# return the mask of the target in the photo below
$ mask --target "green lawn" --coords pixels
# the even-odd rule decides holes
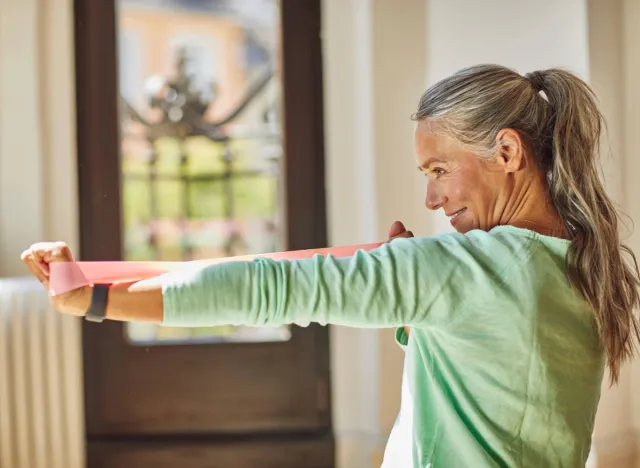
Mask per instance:
[[[225,220],[227,193],[226,182],[222,180],[192,182],[187,185],[179,180],[157,180],[153,189],[148,181],[150,164],[137,155],[123,155],[123,216],[127,258],[152,259],[145,239],[134,235],[136,228],[147,224],[151,219],[151,196],[153,190],[156,198],[157,219],[178,221],[185,213],[188,204],[189,220]],[[233,218],[240,221],[255,219],[272,219],[275,213],[277,196],[277,173],[257,176],[243,177],[232,177],[230,182],[233,201]],[[203,137],[192,137],[183,144],[188,157],[188,163],[184,173],[196,177],[224,175],[223,145],[214,143]],[[166,138],[156,141],[157,162],[156,167],[157,174],[180,177],[180,146],[178,140]],[[232,166],[234,173],[256,169],[256,158],[251,156],[258,152],[261,141],[233,141],[230,146],[234,159]],[[143,176],[142,180],[130,179],[131,175]],[[176,252],[180,249],[176,243]]]
[[[257,177],[237,178],[231,182],[235,206],[235,218],[240,219],[270,216],[274,210],[277,180],[273,173]],[[125,156],[123,160],[123,205],[125,226],[140,222],[146,223],[150,218],[150,184],[145,181],[127,180],[128,175],[139,175],[148,177],[150,164],[138,157]],[[189,192],[191,219],[218,219],[224,217],[225,197],[225,185],[223,181],[198,181],[190,184]],[[213,143],[203,138],[196,137],[184,144],[188,156],[188,165],[185,172],[192,176],[223,175],[225,167],[222,155],[222,145]],[[161,180],[156,182],[156,190],[158,217],[162,219],[176,219],[180,217],[184,202],[184,192],[180,181]],[[170,139],[162,139],[155,144],[158,157],[156,168],[158,174],[173,176],[180,176],[180,154],[178,142]],[[234,172],[253,169],[252,164],[256,160],[250,156],[257,151],[259,142],[239,141],[231,143],[232,152],[236,157],[232,166]]]
[[[138,155],[123,155],[123,217],[125,232],[125,254],[127,260],[157,260],[147,241],[145,225],[151,220],[151,186],[147,180],[130,180],[129,175],[149,176],[149,164]],[[234,205],[234,220],[274,219],[277,196],[277,174],[267,174],[256,177],[236,178],[231,182]],[[193,181],[188,188],[188,207],[190,220],[225,220],[226,189],[224,181]],[[189,162],[185,172],[192,176],[223,175],[225,168],[223,157],[223,146],[212,142],[202,137],[194,137],[185,142],[184,146]],[[185,193],[183,184],[178,180],[162,180],[155,183],[157,219],[178,221],[184,213]],[[188,328],[154,327],[155,338],[159,344],[164,340],[199,338],[223,338],[233,335],[235,326]],[[156,142],[157,160],[157,173],[173,176],[180,176],[180,148],[178,140],[166,138]],[[230,148],[236,157],[232,167],[233,171],[252,170],[256,161],[255,155],[259,150],[260,141],[234,141]],[[161,260],[180,260],[181,249],[179,236],[171,238],[167,234],[163,239],[161,247]],[[130,337],[135,341],[137,328],[144,325],[132,325],[128,331]],[[222,243],[225,239],[220,235],[204,241]]]

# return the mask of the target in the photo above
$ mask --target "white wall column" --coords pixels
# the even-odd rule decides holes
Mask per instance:
[[[640,127],[640,117],[638,110],[640,103],[640,88],[638,84],[640,73],[640,4],[634,0],[621,0],[622,6],[622,26],[623,35],[622,46],[624,106],[624,125],[622,129],[622,136],[625,160],[622,168],[624,176],[624,210],[634,222],[634,229],[629,242],[636,255],[640,258],[640,189],[640,185],[637,180],[640,173],[640,142],[636,136]],[[635,445],[636,467],[640,468],[640,359],[636,358],[631,366],[630,401],[629,405]]]
[[[326,181],[329,235],[329,245],[344,245],[377,240],[377,211],[374,203],[376,192],[375,182],[373,104],[372,0],[325,0],[322,5],[324,76]],[[331,326],[332,398],[337,467],[369,468],[379,435],[378,389],[379,357],[376,331]]]
[[[425,0],[404,0],[398,3],[381,0],[323,0],[323,44],[325,83],[325,145],[326,151],[329,240],[332,246],[385,240],[388,228],[395,219],[401,220],[417,234],[429,231],[423,209],[421,180],[416,170],[413,153],[413,124],[410,117],[424,88],[426,49],[424,37]],[[393,332],[332,327],[332,367],[334,416],[338,468],[368,468],[379,465],[381,455],[400,404],[400,379],[403,356],[393,341]]]
[[[373,62],[374,90],[375,154],[377,195],[374,202],[378,211],[378,234],[382,239],[386,238],[390,225],[397,220],[402,221],[416,236],[427,235],[432,231],[431,219],[425,206],[426,179],[417,169],[414,147],[414,133],[415,125],[410,116],[416,111],[419,100],[426,88],[427,32],[426,27],[427,9],[425,0],[403,0],[399,2],[384,0],[375,0],[373,16],[373,41],[375,53]],[[379,444],[378,461],[387,438],[396,420],[400,406],[402,372],[405,355],[395,342],[395,330],[384,330],[379,333],[379,350],[380,354],[378,387],[381,395],[379,406],[381,437]]]
[[[66,240],[72,248],[78,246],[78,233],[76,179],[75,106],[73,30],[73,6],[71,0],[4,0],[0,5],[0,56],[2,60],[0,71],[0,191],[0,276],[22,275],[27,273],[19,258],[21,252],[32,242],[45,239]]]
[[[44,240],[64,240],[77,252],[79,234],[78,217],[75,121],[75,98],[73,20],[73,0],[1,0],[0,6],[0,277],[29,276],[28,270],[20,261],[20,253],[34,242]],[[58,350],[65,361],[65,397],[69,440],[64,443],[72,448],[67,460],[72,468],[84,466],[84,409],[81,368],[82,354],[80,321],[72,320],[64,323],[65,336],[73,338],[64,342],[64,349]],[[47,388],[34,388],[32,396],[41,391],[47,393]],[[52,447],[54,452],[64,447]]]
[[[624,136],[627,117],[625,108],[628,97],[625,87],[625,70],[627,66],[627,59],[624,55],[624,35],[623,0],[588,0],[588,7],[590,74],[590,82],[599,98],[602,111],[607,122],[608,131],[602,143],[602,161],[607,191],[626,214],[630,214],[628,208],[625,175],[628,154]],[[636,447],[636,437],[632,425],[632,414],[630,410],[632,399],[631,365],[627,365],[622,368],[619,384],[615,387],[610,387],[607,374],[603,383],[602,394],[596,421],[596,428],[594,437],[596,466],[603,468],[632,466]],[[622,226],[622,236],[628,243],[630,231]]]
[[[38,0],[10,0],[0,6],[0,56],[2,60],[0,71],[0,187],[0,275],[26,273],[19,260],[20,251],[28,246],[28,239],[35,239],[44,233],[44,209],[43,204],[44,196],[42,158],[42,134],[40,100],[41,90],[39,79],[41,75],[41,59]]]

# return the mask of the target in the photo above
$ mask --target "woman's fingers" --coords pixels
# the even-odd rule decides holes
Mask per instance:
[[[42,284],[47,285],[48,283],[48,275],[44,273],[34,256],[30,250],[27,250],[22,254],[21,258],[29,270]]]
[[[407,230],[403,223],[399,221],[395,221],[390,227],[388,235],[389,239],[395,238],[400,235],[407,231]]]
[[[388,241],[399,238],[407,238],[414,237],[413,231],[408,231],[402,222],[396,220],[391,226],[389,230],[389,237]]]
[[[21,258],[30,270],[43,284],[47,285],[50,272],[50,264],[54,262],[62,262],[73,261],[73,257],[69,248],[64,242],[43,242],[34,244],[22,254]]]

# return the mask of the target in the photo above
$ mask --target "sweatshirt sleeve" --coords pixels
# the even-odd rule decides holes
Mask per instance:
[[[163,324],[170,326],[203,326],[232,325],[271,326],[290,324],[305,326],[311,322],[368,328],[384,328],[425,325],[434,309],[454,311],[465,298],[466,292],[474,282],[474,277],[487,274],[460,237],[425,237],[395,240],[369,252],[359,251],[352,256],[340,258],[318,255],[308,259],[290,261],[259,259],[248,262],[234,262],[215,265],[187,273],[172,273],[161,279],[162,284],[164,315]]]

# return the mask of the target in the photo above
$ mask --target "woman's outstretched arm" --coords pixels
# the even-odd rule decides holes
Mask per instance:
[[[127,321],[148,321],[173,326],[256,325],[307,324],[311,322],[361,327],[423,326],[434,304],[456,307],[461,299],[461,287],[468,290],[474,286],[473,278],[482,267],[473,258],[472,252],[477,251],[463,235],[444,239],[434,238],[398,239],[370,252],[360,251],[351,257],[343,258],[317,256],[310,259],[283,261],[260,259],[249,262],[235,262],[215,265],[187,272],[171,273],[149,280],[111,287],[106,314],[107,319]],[[62,312],[83,315],[88,308],[91,298],[91,288],[82,288],[55,300],[54,305]],[[44,263],[37,248],[28,252],[33,258],[32,266]]]
[[[359,251],[352,257],[341,258],[318,256],[308,259],[289,261],[276,261],[267,259],[221,264],[187,272],[171,273],[155,278],[131,284],[114,286],[111,290],[106,315],[109,319],[131,321],[150,321],[172,326],[255,325],[307,324],[312,322],[362,327],[389,327],[421,324],[425,318],[429,300],[423,272],[427,267],[419,240],[398,240],[370,252]],[[83,305],[88,306],[91,292],[87,290],[82,295]]]
[[[127,321],[140,321],[161,323],[163,319],[163,308],[162,287],[158,284],[147,281],[141,282],[115,285],[111,287],[107,307],[107,318],[114,320]],[[43,285],[48,292],[49,286],[50,264],[56,262],[73,262],[74,258],[68,246],[62,242],[41,242],[33,245],[22,253],[21,258],[29,270]],[[60,312],[71,315],[84,316],[90,307],[93,288],[88,286],[59,295],[51,296],[51,302],[54,308]]]

